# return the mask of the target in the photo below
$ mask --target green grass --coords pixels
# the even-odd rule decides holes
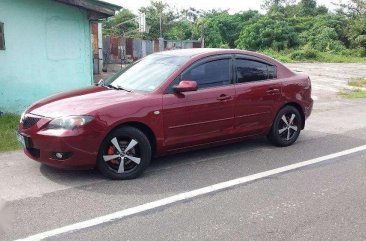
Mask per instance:
[[[366,78],[359,78],[357,79],[353,79],[348,82],[348,86],[349,85],[353,87],[362,87],[366,86]]]
[[[318,62],[325,63],[366,63],[366,58],[364,57],[350,56],[337,54],[327,53],[315,51],[310,51],[303,53],[305,51],[299,50],[287,50],[280,52],[275,51],[270,49],[268,50],[257,51],[269,56],[284,63],[299,63],[303,62],[310,63],[320,63]],[[315,53],[310,59],[306,53]],[[299,55],[294,55],[295,52],[300,53]]]
[[[350,89],[345,89],[338,92],[338,96],[339,95],[345,98],[349,99],[366,98],[366,92],[364,87],[366,86],[366,79],[364,78],[359,78],[355,79],[352,79],[348,81],[348,85],[354,88]]]
[[[366,98],[366,91],[365,91],[361,89],[355,89],[351,90],[343,90],[337,93],[341,96],[348,99],[349,99]]]
[[[366,59],[365,57],[349,56],[339,55],[327,53],[319,53],[319,55],[316,60],[315,62],[334,63],[366,63]]]
[[[8,151],[17,150],[22,148],[20,143],[17,141],[15,133],[16,130],[19,122],[20,117],[18,115],[10,114],[4,114],[0,116],[0,152],[4,152]]]
[[[275,59],[284,63],[294,63],[295,61],[291,59],[288,52],[279,52],[269,49],[267,50],[258,51],[258,52],[269,56]]]

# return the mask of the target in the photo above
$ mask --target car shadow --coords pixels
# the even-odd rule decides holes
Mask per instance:
[[[170,167],[174,168],[175,166],[188,165],[194,163],[205,162],[211,159],[220,158],[227,155],[232,154],[243,152],[250,150],[253,148],[264,147],[273,147],[265,138],[259,138],[257,139],[252,139],[230,144],[209,148],[202,149],[193,151],[170,155],[159,158],[153,160],[152,163],[146,173],[156,172],[162,169]]]
[[[233,155],[242,157],[245,153],[265,148],[273,148],[264,138],[248,140],[232,144],[166,156],[161,158],[153,159],[151,164],[144,174],[139,178],[131,180],[119,181],[110,180],[102,176],[97,170],[77,171],[68,171],[56,169],[45,165],[41,165],[40,170],[43,176],[53,182],[71,187],[85,190],[89,192],[98,192],[110,195],[120,195],[125,193],[132,194],[160,193],[190,190],[201,186],[202,182],[198,181],[196,184],[194,179],[198,179],[202,178],[193,173],[201,169],[202,173],[207,166],[215,170],[215,162],[224,162],[228,160],[227,158]],[[74,185],[78,183],[81,185]]]
[[[70,184],[71,185],[75,183],[76,182],[95,181],[103,179],[103,177],[96,169],[88,170],[64,170],[41,164],[40,167],[40,172],[41,172],[43,176],[52,181],[61,184],[66,185]]]

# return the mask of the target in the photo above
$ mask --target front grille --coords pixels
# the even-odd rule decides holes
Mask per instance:
[[[30,128],[31,127],[37,123],[41,118],[34,117],[30,116],[26,116],[22,121],[23,128],[26,129]]]

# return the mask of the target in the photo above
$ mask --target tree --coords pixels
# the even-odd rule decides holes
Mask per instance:
[[[124,8],[114,16],[108,19],[103,21],[103,35],[108,36],[119,36],[123,33],[129,32],[137,29],[138,25],[137,21],[132,20],[137,17],[129,10]],[[123,24],[120,24],[124,22],[127,22]]]
[[[347,30],[347,37],[348,37],[350,41],[351,47],[356,48],[362,48],[364,49],[364,53],[366,53],[366,16],[358,16],[360,17],[353,18],[349,20],[349,22],[346,32]]]
[[[341,4],[341,7],[345,8],[352,13],[356,15],[362,15],[366,14],[366,0],[349,0],[351,1],[347,4]]]
[[[316,50],[323,52],[339,52],[345,49],[345,43],[340,40],[344,40],[345,36],[344,27],[347,23],[347,19],[341,16],[330,14],[326,15],[321,15],[314,17],[309,18],[310,22],[307,24],[312,28],[302,31],[300,34],[300,41],[302,46],[308,46]]]
[[[362,48],[364,52],[360,55],[366,55],[366,0],[349,0],[351,1],[347,4],[340,5],[343,8],[338,11],[341,15],[345,13],[348,18],[348,23],[345,28],[346,34],[351,48]]]
[[[279,51],[289,48],[297,47],[298,43],[298,38],[294,28],[289,25],[287,21],[283,20],[283,15],[276,14],[278,15],[264,16],[259,18],[252,22],[248,25],[243,28],[240,34],[239,38],[236,42],[237,47],[242,49],[255,50],[266,49],[270,48],[274,50]]]
[[[171,28],[166,32],[164,33],[164,37],[169,40],[184,40],[193,39],[193,25],[190,21],[186,20],[182,20],[173,24]]]
[[[282,5],[286,5],[291,4],[295,2],[295,0],[264,0],[261,6],[262,9],[265,9],[269,11],[272,9],[277,9]]]
[[[313,16],[317,15],[317,4],[316,0],[301,0],[299,4],[298,3],[299,9],[299,15],[302,16]]]
[[[224,11],[212,11],[207,13],[201,20],[200,24],[204,25],[205,41],[207,47],[220,47],[235,48],[235,42],[238,38],[241,30],[246,23],[253,18],[260,15],[257,11],[250,11],[242,12],[231,15],[227,10]]]
[[[147,25],[150,29],[149,33],[132,32],[138,28],[137,21],[125,21],[137,17],[126,8],[121,11],[104,23],[104,34],[117,36],[123,33],[130,32],[129,37],[142,37],[148,39],[157,39],[160,35],[160,18],[162,25],[162,33],[164,38],[174,40],[198,39],[204,34],[206,47],[244,48],[251,50],[259,50],[272,49],[276,51],[291,49],[302,51],[307,50],[361,56],[366,54],[366,0],[353,0],[335,13],[329,13],[325,6],[317,6],[316,0],[298,0],[295,5],[295,0],[265,0],[263,5],[268,10],[266,14],[261,14],[256,11],[246,11],[234,14],[230,14],[227,10],[216,10],[204,11],[192,8],[188,8],[178,12],[160,0],[152,0],[149,5],[139,9],[146,14]]]
[[[160,18],[161,20],[161,25],[162,29],[161,30],[164,35],[164,32],[168,31],[171,26],[167,24],[169,23],[176,18],[178,17],[174,15],[174,14],[169,5],[165,3],[160,0],[158,1],[153,1],[153,0],[150,2],[150,6],[140,8],[139,11],[146,14],[146,23],[149,28],[149,33],[144,33],[144,37],[148,39],[158,39],[160,36]]]

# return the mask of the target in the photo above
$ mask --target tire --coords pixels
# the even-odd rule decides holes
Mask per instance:
[[[102,143],[99,150],[97,160],[97,169],[106,177],[115,180],[124,180],[137,178],[142,174],[149,165],[151,160],[152,152],[150,141],[143,132],[136,128],[128,126],[124,126],[111,132]]]
[[[299,136],[301,131],[302,125],[302,118],[299,112],[295,107],[291,106],[286,106],[280,110],[277,115],[273,123],[272,128],[268,136],[269,141],[273,144],[280,147],[285,147],[290,146],[295,143]]]

